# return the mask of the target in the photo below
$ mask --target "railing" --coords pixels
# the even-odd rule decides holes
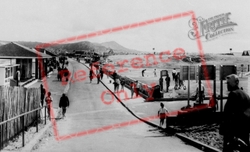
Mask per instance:
[[[26,123],[24,123],[24,119],[25,115],[32,114],[30,113],[36,112],[36,132],[38,132],[38,126],[40,111],[43,107],[44,109],[44,121],[46,125],[46,112],[47,106],[44,106],[22,114],[14,117],[10,119],[0,122],[0,133],[1,131],[0,138],[0,150],[2,150],[5,146],[6,145],[8,144],[8,140],[14,137],[9,137],[9,139],[6,135],[5,140],[3,134],[4,128],[2,127],[5,123],[6,125],[6,132],[8,129],[8,124],[7,126],[8,122],[9,122],[16,119],[20,118],[21,119],[20,121],[21,131],[18,133],[22,132],[22,147],[24,147],[25,143],[25,137],[24,139],[25,131],[25,127],[28,127],[23,125]]]

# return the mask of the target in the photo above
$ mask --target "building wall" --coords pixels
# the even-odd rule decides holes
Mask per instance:
[[[32,78],[32,59],[18,59],[16,60],[17,64],[20,64],[21,80],[25,80],[31,78]]]

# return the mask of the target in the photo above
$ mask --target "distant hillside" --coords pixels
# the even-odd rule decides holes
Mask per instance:
[[[142,52],[126,48],[122,46],[114,41],[102,43],[101,44],[97,43],[93,43],[88,41],[82,41],[80,42],[64,44],[57,45],[49,47],[46,49],[52,52],[57,54],[61,52],[65,52],[66,51],[72,53],[70,52],[81,50],[93,50],[97,53],[103,54],[101,53],[105,52],[109,52],[110,50],[114,52],[115,53],[124,53],[135,54],[140,53]],[[43,43],[41,42],[34,42],[20,41],[16,41],[16,43],[18,43],[27,47],[31,48],[35,48],[38,45]],[[3,45],[9,43],[8,41],[0,41],[0,45]]]
[[[86,41],[80,41],[82,42],[71,43],[58,45],[50,47],[51,48],[63,50],[70,52],[81,50],[93,50],[97,53],[100,53],[110,51],[107,48],[99,44],[95,43],[96,44]]]
[[[111,41],[107,42],[101,43],[101,45],[106,47],[108,48],[112,48],[110,49],[114,50],[115,53],[122,53],[120,52],[129,53],[141,53],[140,51],[129,49],[121,45],[114,41]]]

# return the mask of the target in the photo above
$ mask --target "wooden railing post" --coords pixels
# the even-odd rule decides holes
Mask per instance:
[[[0,125],[0,132],[1,130],[0,139],[0,151],[3,147],[3,134],[2,125]]]
[[[37,120],[36,124],[37,122],[36,127],[36,132],[38,132],[38,118],[39,110],[37,110],[36,113],[36,122]]]
[[[45,110],[44,114],[45,126],[46,124],[46,106],[44,106],[44,110],[45,108],[44,112]]]
[[[24,125],[25,127],[24,122],[24,116],[25,115],[21,116],[22,128],[22,146],[24,147],[25,140],[24,137],[25,129]]]

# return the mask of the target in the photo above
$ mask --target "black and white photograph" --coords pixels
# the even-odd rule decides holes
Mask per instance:
[[[86,152],[103,152],[107,151],[126,152],[238,152],[250,152],[250,23],[248,19],[250,15],[250,1],[222,0],[218,1],[210,0],[93,0],[0,0],[0,7],[0,151],[7,152]]]

